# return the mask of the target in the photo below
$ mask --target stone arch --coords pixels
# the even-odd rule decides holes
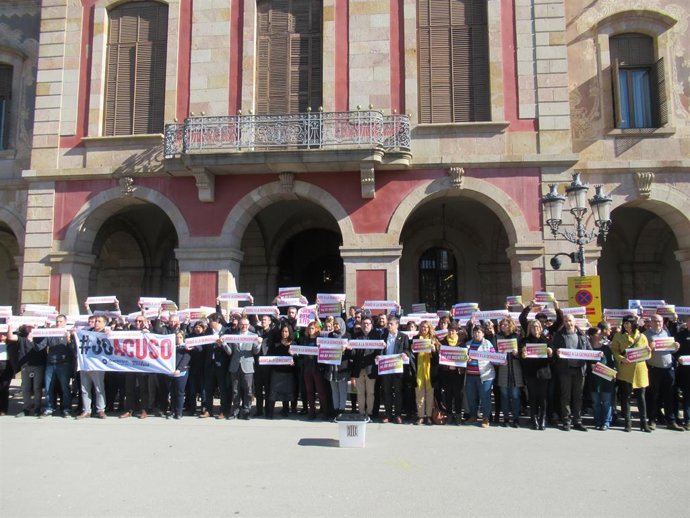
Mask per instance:
[[[133,204],[151,203],[165,212],[170,219],[177,233],[179,244],[189,240],[189,231],[185,218],[175,204],[159,192],[143,186],[137,186],[132,196],[123,196],[120,187],[111,188],[96,195],[84,204],[72,220],[68,228],[63,241],[63,249],[65,250],[91,254],[92,246],[98,231],[104,222],[121,209]]]
[[[398,206],[392,216],[388,226],[387,233],[394,236],[399,241],[404,224],[418,207],[430,200],[447,196],[453,196],[470,197],[486,206],[498,217],[505,229],[511,245],[521,241],[536,242],[541,241],[541,232],[530,230],[522,210],[512,198],[499,188],[481,179],[464,177],[462,189],[453,188],[449,176],[423,184],[412,190]]]
[[[14,234],[19,246],[20,250],[24,250],[24,239],[26,230],[24,221],[13,211],[5,207],[0,207],[0,221],[6,224]]]
[[[221,241],[231,248],[239,250],[241,246],[242,238],[247,227],[252,219],[264,208],[277,201],[288,200],[305,200],[313,202],[324,209],[334,217],[340,230],[344,246],[351,244],[356,242],[354,229],[348,214],[339,202],[328,192],[321,188],[303,181],[295,181],[293,190],[285,191],[280,182],[276,181],[261,186],[248,193],[237,202],[226,218],[220,237]]]
[[[690,205],[687,194],[682,193],[675,187],[660,183],[653,183],[649,197],[640,197],[637,191],[631,183],[622,183],[611,195],[613,200],[612,211],[621,206],[643,208],[655,214],[670,226],[677,240],[679,249],[690,249]]]

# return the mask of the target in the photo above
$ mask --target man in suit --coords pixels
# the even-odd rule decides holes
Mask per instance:
[[[381,376],[383,391],[384,406],[386,414],[382,421],[383,423],[387,423],[394,419],[396,423],[402,424],[403,394],[403,374],[389,374]],[[404,359],[411,357],[409,338],[403,333],[399,332],[399,322],[397,317],[391,316],[387,322],[387,328],[382,337],[386,345],[383,353],[386,355],[397,354],[402,354]]]
[[[255,337],[254,342],[234,342],[223,345],[230,358],[229,371],[231,376],[232,396],[232,412],[230,418],[240,418],[249,420],[253,394],[254,355],[259,353],[261,346],[261,340],[259,336],[249,332],[249,322],[248,318],[241,318],[239,326],[239,336]]]

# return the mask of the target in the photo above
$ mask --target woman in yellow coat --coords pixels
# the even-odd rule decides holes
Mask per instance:
[[[635,391],[640,417],[640,430],[646,432],[651,432],[646,419],[645,389],[649,384],[647,365],[644,360],[634,362],[628,361],[625,350],[635,348],[646,348],[651,353],[646,336],[638,330],[637,317],[630,315],[623,318],[621,331],[614,336],[611,345],[612,352],[618,371],[617,376],[618,384],[620,389],[621,407],[625,420],[625,431],[629,433],[632,429],[632,424],[630,404],[630,397]]]

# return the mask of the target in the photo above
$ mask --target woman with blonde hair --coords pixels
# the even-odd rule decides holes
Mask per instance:
[[[522,365],[522,371],[528,390],[531,426],[533,430],[545,430],[546,424],[547,407],[548,385],[551,379],[550,360],[552,349],[547,347],[547,358],[527,358],[525,354],[525,344],[548,344],[548,339],[544,332],[543,324],[536,319],[528,322],[526,336],[519,342],[519,353],[523,360]]]
[[[431,343],[431,352],[415,352],[416,378],[416,386],[415,393],[416,399],[418,420],[416,422],[417,425],[423,424],[432,425],[431,417],[434,401],[434,393],[433,382],[435,380],[437,361],[437,356],[440,346],[439,342],[430,323],[426,319],[420,323],[420,332],[418,338],[424,340],[429,340]]]

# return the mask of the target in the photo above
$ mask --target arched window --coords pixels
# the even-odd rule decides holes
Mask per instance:
[[[620,129],[641,128],[655,128],[663,126],[667,121],[667,111],[665,95],[665,75],[663,67],[663,59],[655,60],[654,39],[646,35],[634,33],[626,33],[610,37],[610,46],[614,100],[615,126]]]
[[[257,5],[257,84],[256,105],[258,114],[289,113],[304,113],[309,108],[316,111],[322,104],[322,2],[318,0],[263,0]]]
[[[440,309],[447,309],[457,302],[457,285],[456,262],[452,251],[444,248],[436,247],[428,249],[419,259],[419,284],[420,302],[425,302],[428,310],[433,311]]]
[[[114,7],[109,13],[109,21],[106,74],[104,135],[110,136],[155,133],[162,133],[164,121],[165,84],[167,45],[168,9],[167,5],[155,2],[131,2]]]
[[[419,79],[419,119],[421,123],[442,123],[484,121],[491,121],[487,0],[419,0],[417,6],[417,27]]]

